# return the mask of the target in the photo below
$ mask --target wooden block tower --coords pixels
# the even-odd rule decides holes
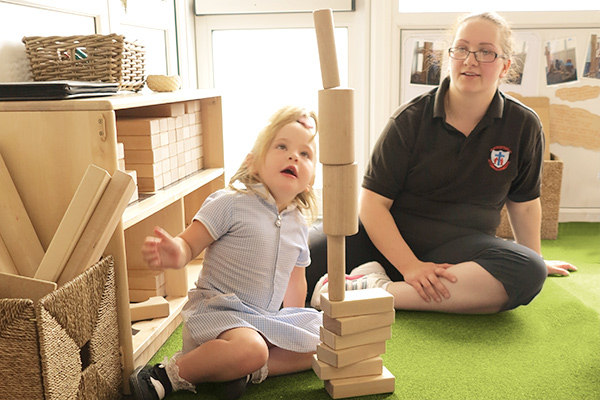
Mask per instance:
[[[322,9],[313,12],[324,89],[319,91],[319,155],[323,168],[323,229],[327,237],[328,293],[322,295],[320,301],[324,316],[320,334],[321,340],[313,360],[313,368],[319,378],[325,381],[325,388],[333,399],[372,394],[394,392],[395,378],[383,365],[381,355],[385,353],[385,341],[391,338],[391,326],[394,320],[393,296],[383,289],[368,289],[345,292],[345,237],[358,233],[358,168],[355,159],[353,107],[354,109],[354,91],[350,88],[339,88],[340,84],[334,35],[333,15],[331,9]]]

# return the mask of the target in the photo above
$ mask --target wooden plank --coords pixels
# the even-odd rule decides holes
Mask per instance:
[[[318,344],[316,353],[319,360],[338,368],[344,367],[367,359],[373,357],[381,355],[385,353],[386,344],[383,340],[382,342],[375,343],[339,350],[335,350],[322,343]]]
[[[322,326],[320,328],[320,338],[322,342],[334,350],[338,350],[384,341],[391,339],[392,335],[391,325],[385,327],[369,330],[362,332],[349,335],[345,335],[341,336],[329,331]]]
[[[131,320],[132,322],[157,318],[168,317],[170,313],[170,306],[168,301],[163,296],[155,296],[143,302],[130,304],[130,308]]]
[[[55,290],[57,286],[56,283],[36,279],[17,275],[2,273],[0,271],[0,298],[26,298],[37,301],[49,293]]]
[[[2,156],[0,156],[0,234],[18,272],[22,276],[33,277],[44,255],[44,250],[33,226]]]
[[[167,295],[166,284],[163,286],[151,289],[129,289],[128,294],[129,292],[129,298],[131,302],[144,302],[150,299],[150,298],[159,296],[162,297]]]
[[[332,318],[325,314],[323,316],[323,326],[328,330],[338,335],[349,335],[394,324],[395,318],[395,310],[393,309],[382,313],[362,315],[338,318]]]
[[[2,238],[0,236],[0,272],[18,275],[18,272]]]
[[[34,276],[35,278],[54,282],[58,280],[74,249],[104,192],[110,180],[110,176],[107,171],[90,163],[62,219]]]
[[[383,367],[383,374],[376,376],[369,376],[348,378],[325,381],[325,388],[332,398],[336,399],[385,393],[392,393],[395,389],[395,377],[391,374],[387,368]]]
[[[373,357],[341,368],[337,368],[319,360],[317,356],[313,355],[312,367],[316,375],[322,380],[340,379],[345,378],[382,374],[383,370],[383,359],[379,356]]]
[[[122,217],[123,213],[135,190],[135,184],[131,176],[121,170],[116,170],[113,175],[89,221],[82,234],[57,283],[61,285],[69,281],[87,269],[100,259],[113,233]]]
[[[327,293],[321,294],[321,307],[324,313],[333,318],[379,313],[394,309],[394,298],[390,293],[380,288],[369,289],[346,291],[344,301],[330,301]]]

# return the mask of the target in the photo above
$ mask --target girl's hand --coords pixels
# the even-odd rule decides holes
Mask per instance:
[[[437,302],[442,302],[442,297],[446,299],[450,297],[450,293],[438,277],[442,277],[453,283],[458,279],[450,272],[446,269],[454,265],[446,263],[442,264],[437,264],[430,262],[425,262],[417,261],[416,263],[404,267],[402,271],[405,281],[414,287],[422,298],[429,303],[432,299]]]
[[[180,268],[182,251],[181,247],[176,238],[172,237],[169,233],[159,227],[155,227],[154,231],[155,237],[150,236],[146,238],[142,246],[142,257],[144,261],[150,269],[155,269]]]
[[[548,271],[548,275],[555,275],[555,274],[564,276],[568,276],[570,275],[569,271],[576,271],[577,267],[569,263],[557,260],[544,260]]]

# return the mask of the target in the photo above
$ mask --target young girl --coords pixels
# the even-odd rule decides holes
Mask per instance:
[[[305,269],[310,263],[307,241],[308,225],[302,213],[314,219],[316,212],[316,199],[312,187],[315,177],[316,159],[316,115],[301,108],[285,107],[273,115],[269,123],[259,134],[252,150],[231,180],[227,189],[219,190],[208,197],[188,228],[174,238],[160,228],[155,228],[155,237],[148,237],[142,248],[143,258],[152,269],[182,268],[206,248],[202,270],[183,312],[183,350],[165,364],[137,368],[130,378],[131,389],[138,399],[160,399],[172,391],[183,389],[194,391],[196,384],[203,382],[224,382],[227,398],[237,398],[244,392],[247,382],[259,383],[269,375],[279,375],[310,369],[312,358],[319,340],[320,312],[304,307],[307,289]]]
[[[425,310],[464,313],[494,313],[527,304],[539,293],[548,274],[559,273],[565,275],[574,267],[567,263],[544,261],[541,255],[540,228],[541,221],[540,184],[544,145],[541,123],[533,111],[498,90],[499,83],[509,75],[512,55],[511,30],[505,20],[495,13],[470,14],[460,21],[449,49],[449,75],[438,87],[402,106],[393,114],[375,146],[363,180],[359,214],[361,222],[359,233],[347,239],[347,265],[354,266],[373,261],[350,272],[351,277],[373,274],[364,284],[383,287],[394,296],[396,309]],[[516,243],[494,237],[504,203],[507,208]],[[318,303],[319,293],[328,290],[323,277],[317,284],[312,304]],[[319,258],[315,247],[320,245],[310,238],[315,267]]]

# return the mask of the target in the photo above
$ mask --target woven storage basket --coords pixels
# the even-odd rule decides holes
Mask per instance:
[[[558,223],[560,204],[560,200],[562,181],[563,161],[555,155],[551,154],[551,160],[544,160],[542,176],[541,193],[540,199],[542,211],[541,232],[541,239],[557,239],[558,235]],[[514,239],[507,212],[505,205],[501,212],[501,222],[495,234],[501,238]]]
[[[74,279],[41,299],[37,304],[28,299],[0,299],[0,377],[0,399],[119,399],[122,379],[119,347],[114,270],[112,257],[108,256]]]
[[[145,53],[144,46],[138,43],[125,40],[124,36],[113,34],[107,35],[51,36],[42,37],[38,36],[24,37],[22,40],[25,45],[26,53],[29,60],[34,81],[74,80],[119,83],[119,90],[140,91],[144,85]]]

